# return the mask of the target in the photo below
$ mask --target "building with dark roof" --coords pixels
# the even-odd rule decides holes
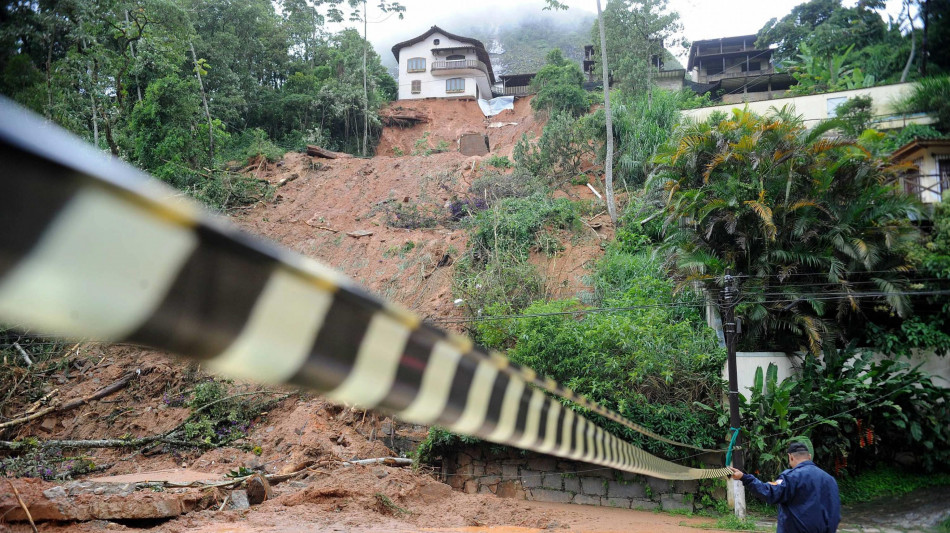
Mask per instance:
[[[452,34],[434,25],[428,31],[414,38],[398,43],[391,48],[398,63],[398,99],[413,99],[439,97],[444,98],[472,97],[490,99],[495,79],[488,53],[482,42],[472,38]]]
[[[714,92],[721,94],[723,103],[732,103],[765,100],[782,96],[797,81],[787,73],[777,72],[772,61],[772,50],[768,48],[756,48],[756,35],[738,36],[696,41],[691,46],[687,67],[692,81],[706,86],[715,85]]]

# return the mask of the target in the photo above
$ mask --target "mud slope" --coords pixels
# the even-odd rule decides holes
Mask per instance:
[[[286,153],[284,160],[259,170],[257,176],[279,186],[274,201],[236,213],[233,218],[248,231],[276,240],[291,249],[324,262],[363,284],[375,293],[411,309],[424,318],[458,316],[462,312],[452,304],[452,264],[466,248],[466,230],[448,220],[450,202],[466,198],[472,182],[488,170],[484,157],[463,155],[454,150],[430,155],[379,156],[368,159],[349,158],[319,159],[296,153]],[[429,122],[410,128],[385,127],[378,153],[384,154],[396,145],[409,155],[413,143],[429,130],[429,144],[433,146],[440,140],[450,140],[454,148],[458,134],[479,131],[488,133],[493,153],[509,154],[522,133],[534,134],[544,126],[534,118],[528,99],[517,100],[515,111],[507,111],[492,120],[518,123],[490,129],[474,101],[465,100],[437,100],[403,101],[395,104],[431,118]],[[565,251],[557,256],[535,258],[548,278],[553,296],[570,297],[584,288],[585,265],[600,254],[600,240],[609,236],[611,230],[592,221],[597,230],[586,230],[581,236],[570,239]],[[415,229],[389,227],[399,213],[398,225],[404,221],[416,212],[437,221],[434,227]],[[567,194],[576,198],[594,198],[588,188],[576,185]]]
[[[231,447],[207,450],[163,447],[91,449],[82,452],[97,465],[96,477],[185,468],[218,477],[243,466],[269,474],[293,472],[312,464],[315,470],[275,486],[275,498],[248,510],[216,511],[224,493],[191,490],[184,498],[201,498],[203,508],[163,523],[133,524],[129,526],[158,525],[158,531],[256,531],[337,530],[416,531],[422,528],[475,526],[501,524],[532,529],[584,525],[623,530],[623,521],[595,522],[604,510],[587,512],[454,492],[425,473],[388,466],[343,468],[340,461],[390,456],[423,438],[427,428],[403,424],[289,389],[271,388],[272,393],[290,394],[251,423],[246,438]],[[455,260],[466,250],[466,229],[448,219],[448,203],[466,197],[471,183],[487,170],[482,157],[467,157],[454,150],[441,154],[322,159],[290,152],[279,162],[257,168],[255,175],[277,186],[272,201],[233,212],[233,220],[244,228],[338,269],[373,291],[428,318],[460,316],[463,312],[453,304],[452,281]],[[161,353],[130,346],[91,344],[76,345],[63,362],[46,370],[49,389],[56,388],[61,402],[88,396],[133,370],[142,374],[118,393],[68,412],[44,417],[0,434],[1,439],[110,439],[144,437],[162,433],[184,422],[190,410],[174,400],[208,377],[198,365],[185,363]],[[406,154],[427,130],[433,145],[443,139],[454,143],[459,133],[484,132],[491,138],[492,152],[508,156],[521,133],[537,134],[543,125],[533,117],[528,100],[518,100],[516,109],[493,120],[514,123],[492,129],[472,101],[430,101],[399,103],[431,117],[428,123],[405,129],[385,128],[380,153],[384,154],[399,146]],[[601,254],[600,244],[611,232],[605,215],[592,219],[582,233],[565,237],[565,251],[553,257],[539,256],[532,258],[548,279],[551,296],[570,297],[583,289],[587,266]],[[62,525],[66,530],[87,531],[127,529],[117,522],[95,521]],[[17,393],[2,409],[5,420],[29,410],[32,399]],[[35,480],[21,484],[27,499],[43,499],[51,486]],[[138,490],[115,504],[132,512],[153,496]],[[434,227],[407,229],[390,226],[416,216],[436,219]],[[255,384],[233,383],[229,394],[264,390]],[[0,508],[16,508],[5,487],[0,490]],[[562,193],[578,198],[593,197],[585,186]],[[389,498],[399,509],[387,507],[379,495]],[[49,531],[62,529],[47,523],[40,528]],[[25,531],[28,526],[17,522],[12,529]]]

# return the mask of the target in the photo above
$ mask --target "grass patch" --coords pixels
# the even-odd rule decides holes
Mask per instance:
[[[888,496],[899,496],[921,488],[940,486],[950,486],[950,473],[941,473],[921,474],[908,472],[892,467],[881,467],[852,477],[845,477],[837,480],[842,504],[865,502]]]
[[[714,522],[692,523],[682,522],[678,525],[707,530],[750,531],[774,531],[774,528],[770,527],[757,525],[754,518],[751,515],[741,519],[730,513],[720,517]]]

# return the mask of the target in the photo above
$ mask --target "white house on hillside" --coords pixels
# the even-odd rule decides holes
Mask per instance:
[[[445,31],[433,25],[428,31],[414,38],[394,45],[392,51],[398,63],[398,99],[471,97],[489,99],[493,97],[491,88],[495,81],[488,53],[483,43],[475,39],[456,35]]]

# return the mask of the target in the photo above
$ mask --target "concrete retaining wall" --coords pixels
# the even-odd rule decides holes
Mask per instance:
[[[586,463],[566,460],[513,450],[498,451],[491,447],[472,446],[443,457],[443,472],[446,482],[455,489],[468,493],[494,494],[500,497],[534,501],[566,503],[650,510],[698,510],[703,507],[698,501],[699,481],[669,481],[627,473]],[[713,493],[713,498],[725,498],[725,484],[720,482]]]

